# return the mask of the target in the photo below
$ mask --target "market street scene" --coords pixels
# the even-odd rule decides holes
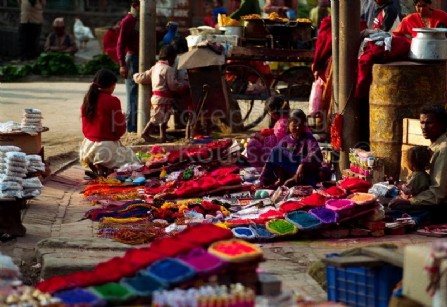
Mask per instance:
[[[0,2],[0,195],[0,306],[242,306],[447,306],[447,147],[447,11],[447,0],[163,0],[100,0],[96,1],[20,0]]]

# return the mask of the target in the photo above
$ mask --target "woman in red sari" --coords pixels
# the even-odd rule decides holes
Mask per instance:
[[[398,36],[404,36],[410,39],[416,36],[416,32],[413,31],[413,28],[442,28],[447,27],[447,13],[441,10],[431,8],[432,0],[414,0],[416,12],[408,15],[409,16],[405,17],[397,28],[393,33],[393,35]]]

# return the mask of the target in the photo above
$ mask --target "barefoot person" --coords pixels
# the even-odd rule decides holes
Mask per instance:
[[[81,145],[80,152],[80,162],[82,166],[90,168],[92,172],[87,173],[90,176],[106,176],[111,173],[114,169],[122,166],[127,163],[139,163],[132,149],[123,146],[120,141],[121,136],[126,132],[126,122],[124,114],[122,113],[120,100],[113,94],[117,81],[117,77],[112,71],[105,69],[101,69],[96,73],[88,91],[85,96],[81,109],[82,119],[82,130],[85,137]]]
[[[177,54],[177,52],[172,45],[167,45],[162,47],[159,53],[159,61],[148,70],[142,73],[137,73],[133,75],[133,79],[136,83],[143,84],[152,84],[151,111],[151,117],[149,122],[146,126],[141,136],[148,142],[157,141],[148,134],[152,128],[158,126],[160,130],[160,142],[166,142],[166,131],[169,118],[174,112],[173,108],[174,100],[174,93],[184,93],[184,95],[189,88],[188,83],[178,82],[176,75],[176,70],[171,66],[174,64]]]

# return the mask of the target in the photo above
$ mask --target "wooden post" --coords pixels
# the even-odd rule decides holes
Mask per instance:
[[[331,17],[332,39],[332,77],[333,99],[335,103],[335,112],[339,112],[339,85],[338,81],[339,67],[338,68],[339,62],[339,58],[338,54],[339,48],[339,0],[331,0]]]
[[[155,64],[156,52],[156,1],[150,0],[142,0],[140,3],[140,15],[139,58],[139,73],[149,69],[153,65]],[[149,118],[150,114],[149,106],[151,94],[151,89],[150,85],[141,85],[140,83],[138,91],[137,128],[138,133],[141,134]]]
[[[339,88],[339,112],[343,112],[343,118],[342,149],[340,153],[340,161],[339,166],[341,170],[349,168],[349,149],[356,146],[359,138],[358,107],[356,102],[352,97],[355,90],[357,76],[356,72],[357,64],[357,59],[360,36],[360,0],[352,1],[340,1],[339,36],[338,66],[339,70],[338,78]]]

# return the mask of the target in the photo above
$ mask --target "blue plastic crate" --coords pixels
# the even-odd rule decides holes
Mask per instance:
[[[352,267],[342,268],[330,266],[326,266],[327,286],[328,301],[341,302],[349,306],[370,307],[387,307],[394,287],[402,278],[402,268],[387,264],[379,267]]]

